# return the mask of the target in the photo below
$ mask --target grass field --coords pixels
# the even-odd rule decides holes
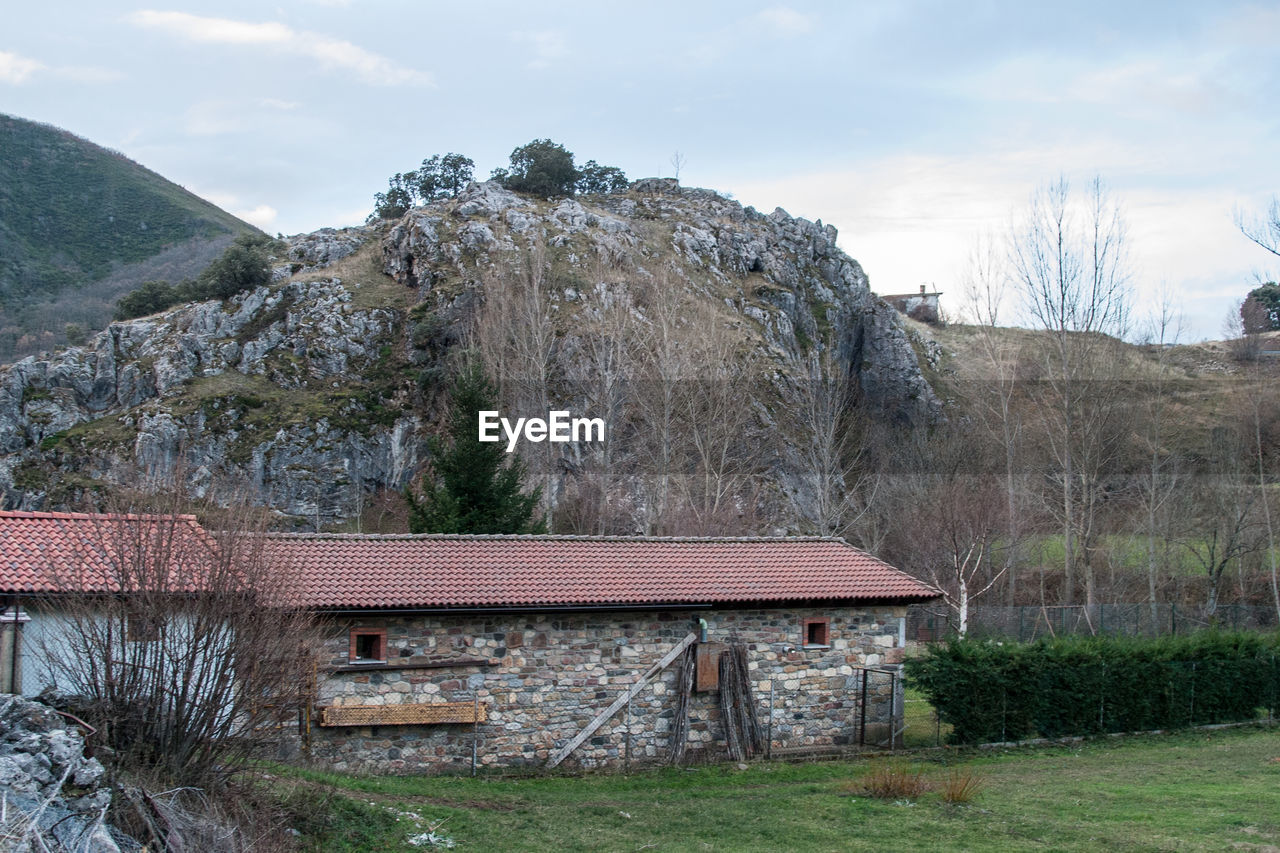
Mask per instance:
[[[1280,731],[1249,728],[1094,741],[1073,746],[992,753],[931,751],[906,760],[934,781],[955,768],[975,774],[984,785],[969,804],[949,805],[934,791],[912,801],[882,802],[859,792],[860,780],[884,759],[799,764],[755,763],[742,770],[733,765],[582,777],[480,778],[366,778],[273,768],[270,784],[290,792],[306,845],[317,851],[413,850],[406,840],[441,820],[437,833],[452,838],[457,849],[480,851],[640,851],[1155,850],[1276,850],[1280,845]]]

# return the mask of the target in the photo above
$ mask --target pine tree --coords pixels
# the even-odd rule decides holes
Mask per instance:
[[[533,517],[541,496],[540,487],[525,495],[522,486],[525,469],[521,459],[506,453],[502,442],[479,442],[478,411],[495,409],[496,393],[479,365],[473,365],[458,376],[452,392],[452,407],[449,445],[432,441],[433,479],[424,481],[421,499],[408,492],[410,530],[414,533],[527,534],[545,532],[545,521]]]

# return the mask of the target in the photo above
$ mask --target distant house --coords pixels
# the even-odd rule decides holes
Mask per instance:
[[[936,291],[927,293],[927,286],[922,284],[918,293],[884,295],[879,297],[899,312],[915,320],[926,323],[935,324],[940,322],[941,317],[939,300],[942,293]]]
[[[310,703],[299,711],[295,742],[315,760],[335,768],[390,772],[435,772],[477,766],[602,766],[627,761],[665,761],[679,741],[710,755],[723,755],[726,730],[718,667],[737,654],[760,725],[778,747],[818,749],[891,741],[902,698],[898,669],[904,647],[906,606],[935,598],[937,591],[836,538],[631,538],[552,536],[381,536],[270,534],[266,549],[298,578],[295,601],[319,615],[325,630]],[[36,624],[44,631],[56,624],[48,594],[77,594],[46,579],[45,568],[80,558],[75,531],[87,536],[84,518],[58,514],[0,513],[0,591],[7,596],[3,646],[20,664],[14,669],[23,692],[38,693],[48,675],[31,644],[12,645]]]

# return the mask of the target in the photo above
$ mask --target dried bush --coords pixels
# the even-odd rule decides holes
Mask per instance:
[[[912,768],[904,764],[895,762],[885,762],[873,766],[868,774],[852,788],[859,793],[879,799],[892,801],[903,800],[914,800],[931,788],[921,767]]]
[[[243,758],[275,745],[282,726],[309,697],[317,642],[314,616],[288,604],[296,584],[292,567],[282,564],[269,552],[262,516],[249,510],[224,512],[204,528],[174,500],[160,512],[92,514],[63,524],[71,558],[49,566],[59,592],[40,603],[60,622],[61,630],[47,630],[41,642],[48,680],[75,697],[76,710],[98,728],[98,744],[108,747],[118,769],[153,776],[181,786],[206,786],[220,782]]]
[[[968,768],[952,768],[942,779],[938,786],[938,791],[943,801],[949,804],[962,804],[971,802],[983,789],[986,784],[986,779]]]

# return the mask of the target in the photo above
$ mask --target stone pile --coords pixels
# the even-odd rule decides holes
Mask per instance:
[[[41,844],[57,843],[68,849],[113,853],[120,849],[102,821],[112,798],[101,762],[84,754],[84,737],[62,715],[45,705],[13,695],[0,696],[0,816],[0,848],[7,850],[45,849]]]

